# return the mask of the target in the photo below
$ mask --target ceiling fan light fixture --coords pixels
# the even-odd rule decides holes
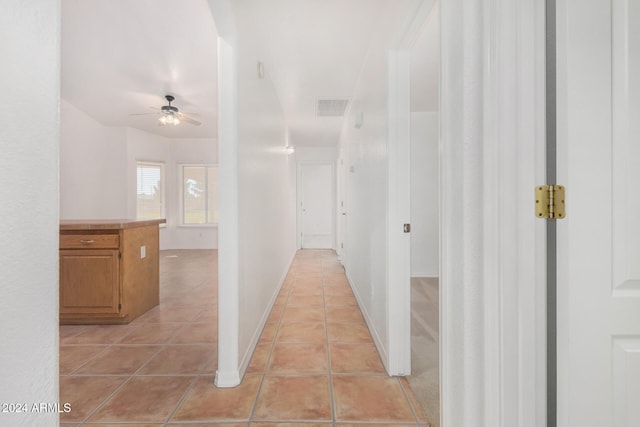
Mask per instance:
[[[166,95],[165,98],[168,101],[168,105],[165,105],[158,109],[159,108],[149,107],[157,111],[153,113],[129,114],[132,116],[159,115],[157,123],[158,126],[177,126],[183,123],[196,126],[200,126],[201,122],[190,117],[190,114],[198,115],[195,113],[182,113],[178,108],[170,104],[176,99],[171,95]]]
[[[171,125],[176,126],[180,124],[180,120],[179,119],[176,115],[172,114],[165,114],[159,118],[159,124],[163,126]]]

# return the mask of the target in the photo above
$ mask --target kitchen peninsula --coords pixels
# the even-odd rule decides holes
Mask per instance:
[[[153,220],[64,220],[60,222],[60,234],[59,255],[60,261],[59,298],[60,324],[125,324],[159,304],[159,225],[166,222],[165,218]]]

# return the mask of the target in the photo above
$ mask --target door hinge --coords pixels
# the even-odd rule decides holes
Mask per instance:
[[[118,258],[121,259],[122,258],[122,254],[119,250],[118,254]]]
[[[121,303],[119,303],[118,306],[118,311],[122,310],[121,309]]]
[[[411,229],[411,225],[409,224],[404,224],[403,229],[404,233],[410,233]]]
[[[536,217],[548,219],[562,219],[566,217],[565,208],[565,190],[564,186],[558,185],[545,185],[541,186],[537,186],[535,190],[535,211]]]

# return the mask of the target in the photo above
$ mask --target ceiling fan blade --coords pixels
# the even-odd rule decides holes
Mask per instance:
[[[190,124],[193,125],[197,126],[201,125],[201,122],[198,121],[193,119],[186,115],[181,113],[180,115],[179,113],[179,118],[180,120]]]
[[[152,115],[156,115],[159,113],[135,113],[133,114],[129,114],[129,116],[139,116]]]

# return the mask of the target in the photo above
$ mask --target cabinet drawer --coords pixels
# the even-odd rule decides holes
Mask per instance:
[[[81,249],[104,248],[119,248],[119,235],[115,234],[60,234],[60,249]]]

